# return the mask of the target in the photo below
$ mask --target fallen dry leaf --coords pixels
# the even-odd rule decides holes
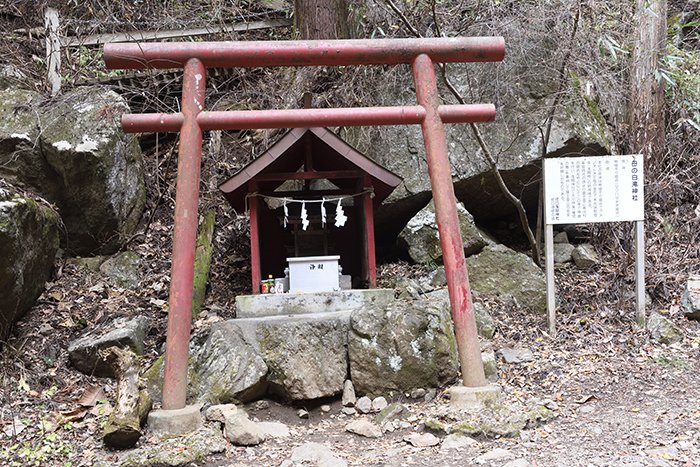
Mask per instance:
[[[98,400],[103,400],[105,397],[104,391],[102,386],[93,386],[86,389],[81,397],[78,402],[79,405],[83,407],[93,407],[96,405]]]
[[[73,422],[81,420],[85,417],[88,412],[84,407],[79,406],[71,410],[65,411],[60,412],[58,418],[60,424],[67,422]]]

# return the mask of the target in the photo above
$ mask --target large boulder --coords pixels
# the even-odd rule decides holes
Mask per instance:
[[[125,135],[118,120],[121,114],[129,112],[128,104],[118,94],[105,88],[79,88],[63,95],[54,101],[44,102],[36,93],[10,88],[0,91],[0,177],[32,190],[58,206],[65,226],[67,247],[70,252],[78,254],[112,253],[133,233],[145,206],[145,189],[141,154],[137,139],[134,135]]]
[[[475,292],[481,295],[496,297],[507,300],[513,300],[522,306],[536,312],[546,313],[546,284],[544,272],[526,255],[516,252],[503,245],[489,245],[480,253],[466,259],[471,286]]]
[[[352,318],[348,344],[351,378],[359,394],[379,394],[394,391],[405,391],[417,388],[440,387],[455,381],[458,374],[458,362],[456,344],[449,306],[444,300],[427,297],[419,300],[398,301],[386,307],[371,307],[355,312]]]
[[[442,252],[436,218],[434,203],[431,199],[430,203],[413,217],[399,235],[398,240],[400,247],[407,251],[413,262],[425,264],[440,264],[442,260]],[[457,211],[459,223],[465,254],[467,256],[477,253],[487,245],[492,242],[485,233],[476,226],[472,215],[467,211],[462,203],[457,203]]]
[[[120,116],[130,111],[126,101],[113,91],[103,88],[79,88],[64,95],[56,102],[52,104],[46,113],[41,138],[41,149],[44,156],[62,182],[60,193],[55,194],[57,203],[61,209],[61,215],[68,230],[68,248],[78,253],[98,252],[103,253],[113,252],[134,232],[144,208],[146,197],[141,153],[136,136],[124,134],[120,124]]]
[[[190,348],[188,399],[209,403],[248,402],[269,393],[276,395],[288,400],[307,400],[334,396],[342,392],[344,382],[347,378],[347,338],[351,312],[330,312],[304,315],[236,319],[215,323],[206,335],[193,339]],[[152,397],[158,401],[162,390],[163,364],[161,359],[144,374]]]
[[[198,399],[215,403],[228,403],[234,401],[247,402],[261,396],[266,392],[267,386],[266,379],[269,369],[258,350],[254,333],[251,335],[239,326],[237,322],[231,320],[214,324],[211,329],[209,335],[203,345],[195,351],[192,368],[195,374],[194,378]]]
[[[232,321],[213,323],[208,333],[202,336],[194,336],[190,344],[190,352],[188,366],[188,379],[187,396],[188,400],[205,402],[215,404],[226,404],[233,401],[248,402],[265,394],[267,386],[265,378],[268,372],[268,367],[257,350],[254,340]],[[144,372],[144,377],[150,396],[157,402],[161,402],[164,373],[164,357],[160,356],[151,367]]]
[[[493,339],[496,329],[496,325],[494,320],[488,309],[482,303],[474,302],[473,305],[473,312],[478,334],[485,339]],[[451,310],[449,298],[449,292],[446,286],[444,287],[425,294],[425,297],[431,300],[443,302],[444,306]]]
[[[522,197],[527,207],[536,208],[539,189],[540,167],[539,161],[542,156],[542,122],[546,121],[556,99],[557,104],[551,126],[551,134],[544,152],[548,157],[574,153],[607,154],[615,143],[593,93],[597,89],[591,83],[572,74],[563,91],[558,89],[557,67],[548,66],[561,45],[546,34],[532,35],[536,27],[552,27],[539,23],[535,27],[522,17],[542,22],[541,15],[531,15],[521,11],[512,17],[504,16],[498,23],[498,34],[505,36],[508,52],[501,63],[449,64],[447,77],[464,98],[473,103],[496,103],[497,114],[494,122],[479,124],[483,140],[495,159],[506,184],[516,196]],[[410,218],[424,206],[430,187],[422,131],[419,125],[399,125],[368,128],[349,128],[341,135],[360,151],[403,178],[403,182],[378,211],[376,222],[378,236],[390,233],[396,235]],[[445,126],[452,178],[457,197],[479,222],[509,216],[515,212],[496,183],[481,147],[468,125]],[[385,70],[386,75],[367,90],[376,105],[415,105],[415,93],[410,73],[401,68]],[[449,90],[439,81],[439,94],[449,103],[455,102]]]
[[[55,180],[56,176],[52,172],[51,167],[41,155],[38,142],[40,131],[37,115],[40,111],[41,95],[33,91],[10,87],[0,91],[0,177],[15,185],[31,188],[44,187],[37,192],[44,194],[47,191],[54,191]]]
[[[45,283],[52,274],[55,256],[59,245],[59,231],[60,219],[55,211],[43,203],[11,192],[0,187],[0,340],[4,340],[8,335],[13,323],[27,312],[44,289]]]
[[[350,312],[333,312],[313,315],[304,315],[292,318],[282,317],[264,320],[260,323],[254,323],[260,352],[270,371],[267,376],[271,392],[289,400],[304,400],[335,396],[341,393],[347,376],[348,361],[347,346]]]

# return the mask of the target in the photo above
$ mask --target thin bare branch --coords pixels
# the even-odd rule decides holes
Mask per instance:
[[[571,33],[568,47],[563,58],[559,69],[557,90],[549,113],[546,120],[546,129],[543,136],[542,143],[542,157],[545,158],[548,144],[550,138],[553,120],[566,84],[566,72],[573,49],[581,15],[581,1],[579,0],[577,9]]]
[[[386,2],[399,18],[403,24],[407,27],[412,34],[417,37],[423,37],[418,31],[411,23],[408,19],[392,0],[385,0]]]
[[[486,143],[478,127],[474,122],[469,124],[473,135],[482,150],[482,152],[499,187],[505,197],[516,208],[523,230],[526,235],[531,248],[531,257],[536,264],[540,265],[540,249],[527,219],[527,214],[521,200],[512,193],[505,183],[498,168],[496,159],[494,157],[492,152]],[[450,92],[461,105],[466,103],[464,98],[449,79],[447,72],[447,68],[445,64],[439,64],[439,67],[443,81]],[[415,27],[411,24],[407,17],[399,10],[392,0],[385,0],[392,10],[396,13],[407,28],[417,37],[422,37]],[[431,4],[433,19],[435,24],[436,32],[441,35],[440,23],[437,17],[435,1],[433,0]]]

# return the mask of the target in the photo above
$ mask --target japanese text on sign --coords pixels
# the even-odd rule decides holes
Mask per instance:
[[[545,220],[547,224],[563,224],[643,220],[644,215],[643,196],[643,157],[639,155],[624,155],[620,156],[605,156],[544,159],[545,205]]]

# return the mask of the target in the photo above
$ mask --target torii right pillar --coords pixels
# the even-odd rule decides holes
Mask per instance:
[[[412,69],[418,104],[426,110],[426,115],[421,125],[425,144],[429,172],[446,275],[464,388],[451,388],[452,403],[461,406],[479,406],[478,400],[483,398],[475,393],[490,392],[484,373],[477,330],[473,313],[473,305],[456,207],[456,199],[453,186],[444,125],[438,111],[440,104],[433,62],[427,54],[420,54],[413,60]],[[481,391],[475,388],[486,388]]]

